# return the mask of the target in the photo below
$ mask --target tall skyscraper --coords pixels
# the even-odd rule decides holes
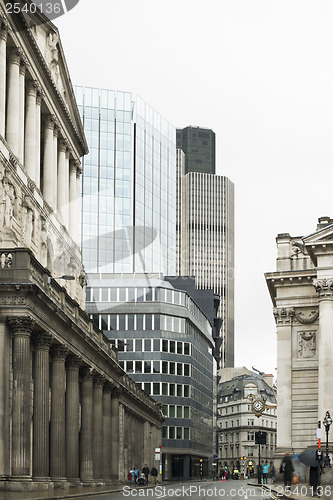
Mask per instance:
[[[185,173],[192,172],[198,172],[215,174],[215,133],[210,129],[189,126],[183,129],[177,129],[176,134],[176,141],[177,149],[181,149],[186,155],[185,162]]]
[[[121,273],[150,272],[168,274],[175,274],[176,158],[176,139],[175,128],[170,124],[140,98],[133,99],[131,93],[99,89],[87,88],[76,86],[75,91],[90,151],[83,164],[81,220],[81,243],[84,263],[88,273]]]
[[[227,177],[215,175],[215,152],[207,156],[207,163],[198,164],[192,150],[188,150],[188,157],[177,151],[177,233],[176,237],[178,254],[177,267],[177,274],[195,276],[197,287],[203,289],[210,288],[220,295],[220,305],[218,315],[222,320],[220,334],[222,338],[220,349],[220,361],[217,367],[234,367],[234,185]],[[199,134],[206,133],[212,137],[211,144],[215,143],[215,135],[212,131],[195,127],[188,127],[183,131],[177,129],[177,138],[185,134],[187,138],[187,146],[190,142],[189,136],[194,133],[194,140],[198,140]],[[200,172],[197,165],[201,165]],[[201,147],[198,142],[197,148]]]

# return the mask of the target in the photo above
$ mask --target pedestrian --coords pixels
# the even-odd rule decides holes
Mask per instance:
[[[138,481],[139,473],[139,469],[136,467],[134,467],[133,477],[134,479],[134,483],[137,483]]]
[[[275,463],[271,463],[271,475],[272,483],[275,484],[276,480],[276,470],[274,464]]]
[[[129,471],[128,474],[128,481],[131,485],[133,477],[132,471]]]
[[[150,471],[146,463],[142,470],[143,474],[144,473],[146,479],[146,483],[148,486],[148,478]]]
[[[268,475],[270,466],[267,462],[263,463],[262,464],[262,484],[267,484]]]
[[[290,490],[292,478],[294,470],[293,463],[288,451],[285,454],[284,458],[282,460],[280,468],[280,472],[283,473],[284,481],[284,488]]]
[[[312,491],[311,492],[312,496],[318,496],[316,492],[319,484],[319,474],[320,474],[318,466],[311,466],[310,469],[309,481],[311,488]]]
[[[153,477],[153,482],[154,486],[155,486],[157,482],[157,478],[158,472],[156,468],[154,466],[151,471],[152,479]]]

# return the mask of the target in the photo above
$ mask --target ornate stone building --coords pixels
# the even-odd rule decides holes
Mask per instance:
[[[277,373],[278,395],[278,418],[277,451],[284,452],[291,449],[295,454],[310,446],[317,446],[316,434],[317,422],[324,420],[326,410],[333,411],[333,398],[331,374],[330,370],[333,359],[332,327],[333,320],[333,221],[327,217],[321,217],[316,231],[308,236],[302,237],[292,237],[287,233],[277,235],[277,251],[276,272],[265,274],[273,305],[277,329]]]
[[[135,464],[154,463],[154,448],[160,445],[162,419],[160,406],[139,388],[122,370],[106,336],[95,327],[83,309],[86,281],[78,245],[78,187],[81,170],[79,158],[88,151],[59,37],[56,27],[41,15],[8,15],[4,2],[0,0],[0,406],[0,489],[22,490],[61,487],[70,484],[92,484],[125,479],[127,469]]]

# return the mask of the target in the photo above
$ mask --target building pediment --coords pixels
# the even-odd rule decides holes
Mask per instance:
[[[302,238],[306,249],[311,258],[315,265],[317,265],[317,259],[318,255],[321,255],[333,253],[333,223],[319,229],[315,232],[307,236]]]

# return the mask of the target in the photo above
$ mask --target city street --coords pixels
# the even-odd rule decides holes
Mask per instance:
[[[101,494],[88,497],[93,500],[119,500],[140,498],[151,499],[184,499],[191,498],[191,500],[203,500],[221,498],[225,498],[229,500],[248,499],[258,499],[262,500],[272,498],[268,493],[263,493],[262,489],[256,486],[249,486],[247,482],[230,480],[225,482],[219,481],[213,481],[176,483],[171,485],[162,484],[155,487],[142,488],[125,485],[122,491],[108,494]]]

